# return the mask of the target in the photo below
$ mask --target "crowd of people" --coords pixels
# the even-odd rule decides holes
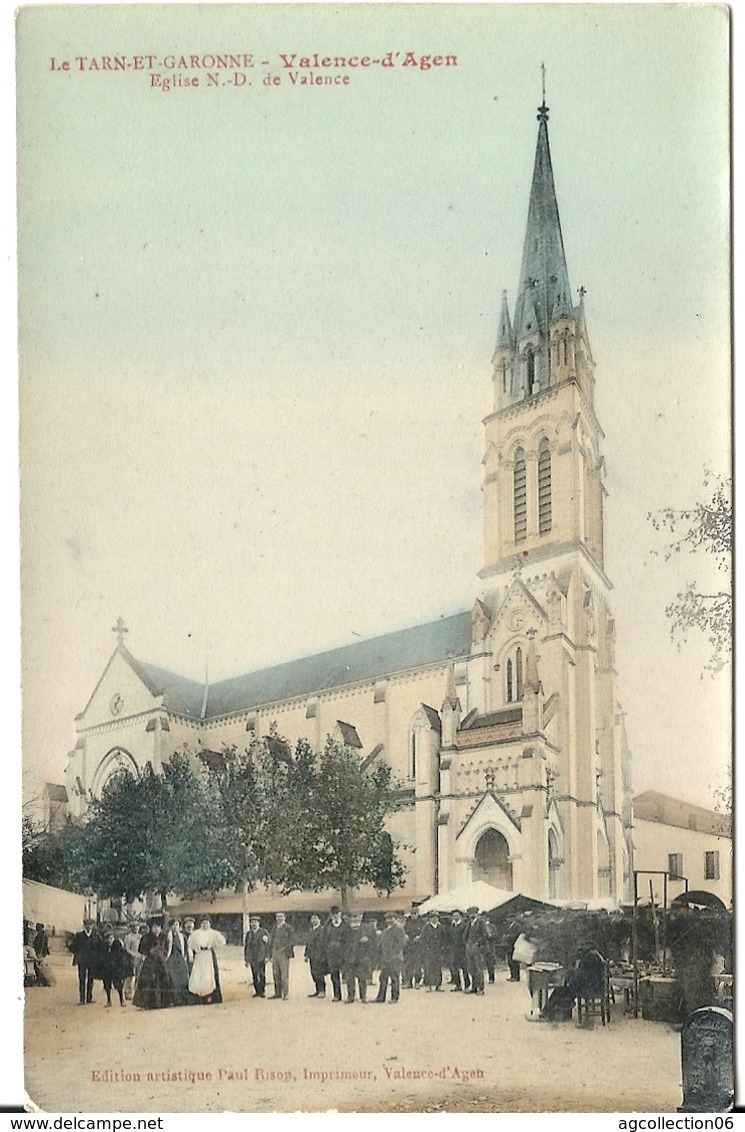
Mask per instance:
[[[217,950],[226,944],[225,936],[212,928],[210,918],[201,917],[198,928],[191,917],[168,919],[164,917],[151,918],[147,925],[133,922],[118,931],[110,924],[98,929],[94,920],[85,920],[83,930],[74,935],[70,945],[78,976],[79,1004],[86,1005],[94,1002],[94,985],[97,980],[103,983],[107,1007],[112,1006],[112,990],[116,991],[120,1006],[130,999],[137,1008],[148,1009],[222,1002]]]
[[[308,997],[316,999],[331,997],[334,1002],[398,1002],[402,989],[425,989],[430,992],[442,992],[446,983],[451,991],[483,995],[487,981],[494,982],[500,943],[504,943],[484,914],[474,907],[443,916],[434,911],[423,917],[415,907],[406,912],[386,912],[384,918],[347,912],[333,905],[324,923],[318,914],[311,915],[309,928],[296,933],[283,912],[277,912],[265,926],[259,916],[251,915],[242,952],[255,998],[289,999],[291,960],[302,955],[309,971]],[[94,983],[101,982],[110,1008],[114,991],[122,1008],[129,1001],[141,1010],[223,1002],[218,954],[227,941],[206,916],[177,918],[152,917],[147,923],[99,924],[88,918],[69,943],[73,965],[77,968],[79,1005],[94,1003]],[[38,947],[40,962],[50,950],[43,926],[38,924],[32,947]],[[267,997],[268,969],[274,993]],[[515,979],[515,967],[511,963],[511,978]]]
[[[486,978],[494,983],[498,944],[497,936],[488,920],[475,907],[451,913],[447,921],[436,911],[422,917],[416,908],[407,913],[386,912],[383,921],[357,913],[344,914],[339,906],[333,906],[325,924],[317,914],[311,915],[310,928],[304,943],[304,957],[309,966],[312,987],[310,998],[324,999],[330,991],[334,1002],[399,1002],[401,989],[425,989],[431,992],[443,992],[443,971],[448,972],[450,991],[484,995]],[[261,919],[252,915],[244,942],[244,960],[252,975],[254,997],[266,998],[266,967],[271,962],[275,1000],[288,1000],[290,988],[289,971],[296,944],[284,914],[279,912],[271,927],[262,926]]]

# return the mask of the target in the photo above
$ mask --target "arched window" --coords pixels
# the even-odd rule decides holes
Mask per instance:
[[[563,354],[563,364],[566,365],[568,359],[567,354],[568,340],[565,334],[562,340]]]
[[[513,475],[514,538],[516,543],[525,540],[527,533],[526,471],[525,451],[521,448],[516,451]]]
[[[544,438],[540,443],[538,458],[538,488],[539,534],[550,532],[552,525],[552,494],[551,471],[551,455],[549,441]]]
[[[559,857],[558,843],[556,835],[552,829],[548,830],[548,890],[549,899],[555,899],[558,895],[558,873],[561,866],[561,861]]]
[[[506,379],[507,375],[507,368],[506,363],[503,362],[501,369],[502,385],[502,392],[506,394],[507,388],[507,383]]]
[[[527,390],[529,396],[532,392],[535,379],[535,355],[532,349],[528,348],[526,355],[527,379]]]
[[[518,646],[515,651],[514,656],[507,659],[505,669],[505,682],[506,702],[510,703],[516,701],[521,701],[523,696],[523,657],[522,648]]]
[[[416,780],[416,731],[412,730],[410,734],[409,768],[409,778]]]

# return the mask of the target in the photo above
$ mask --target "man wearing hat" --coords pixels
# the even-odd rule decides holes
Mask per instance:
[[[262,928],[260,918],[256,916],[251,916],[249,922],[249,930],[246,934],[244,944],[244,957],[245,965],[250,968],[253,982],[254,992],[253,997],[265,998],[266,982],[266,965],[269,955],[269,933]]]
[[[70,946],[73,956],[72,964],[78,968],[79,1000],[80,1005],[93,1003],[93,989],[94,973],[97,966],[101,942],[99,936],[94,930],[95,922],[91,919],[85,919],[82,931],[75,934]]]
[[[314,983],[315,991],[308,997],[315,998],[325,998],[326,989],[325,978],[327,969],[325,935],[321,923],[320,917],[315,913],[310,916],[310,929],[305,948],[304,957],[310,966],[311,977]]]
[[[287,1001],[289,996],[289,962],[294,956],[294,941],[292,929],[286,921],[285,913],[277,912],[275,916],[275,923],[271,930],[268,947],[272,962],[274,989],[273,999]]]
[[[393,912],[386,912],[385,917],[385,927],[379,938],[379,954],[380,964],[378,993],[375,1001],[379,1003],[385,1002],[388,985],[391,989],[391,1003],[399,1002],[404,954],[407,938],[402,924]]]
[[[367,1002],[367,986],[372,980],[376,947],[376,934],[370,926],[363,923],[363,914],[357,913],[350,915],[348,934],[346,938],[343,965],[343,976],[347,989],[346,1003],[354,1003],[356,991],[358,992],[360,1002]]]
[[[442,991],[442,966],[445,949],[445,930],[440,921],[438,911],[432,911],[428,915],[420,936],[419,943],[425,983],[428,991]]]
[[[486,925],[479,913],[479,909],[474,906],[467,909],[468,922],[464,936],[466,948],[466,958],[471,984],[469,993],[484,995],[484,976],[485,956],[489,941]]]
[[[349,927],[344,921],[340,907],[335,905],[330,910],[330,919],[323,928],[326,957],[326,963],[331,980],[333,991],[333,1002],[342,1002],[342,992],[341,988],[342,970],[346,948],[346,943]]]
[[[464,937],[467,925],[460,910],[456,909],[452,913],[448,930],[450,939],[451,971],[452,991],[457,992],[463,990],[468,991],[470,987],[466,954],[465,939]]]

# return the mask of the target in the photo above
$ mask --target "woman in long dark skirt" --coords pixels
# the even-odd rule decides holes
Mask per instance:
[[[162,932],[161,920],[152,920],[149,925],[150,930],[142,939],[139,949],[144,958],[137,982],[133,1004],[141,1009],[157,1009],[168,1006],[170,1002],[171,983],[167,966],[170,940],[169,933]]]
[[[167,961],[168,972],[171,984],[171,1004],[179,1006],[188,1003],[188,992],[189,972],[186,959],[186,943],[179,919],[173,919],[170,923],[169,932],[171,939],[170,954]]]

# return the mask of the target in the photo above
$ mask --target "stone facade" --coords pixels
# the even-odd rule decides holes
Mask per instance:
[[[408,869],[405,899],[419,899],[476,878],[539,898],[579,899],[628,897],[632,862],[629,754],[615,688],[615,626],[609,610],[610,583],[604,572],[602,432],[594,408],[594,364],[587,333],[582,289],[577,306],[572,303],[548,145],[548,111],[540,107],[538,137],[514,326],[504,294],[493,362],[493,409],[485,419],[484,496],[485,552],[481,591],[470,612],[207,687],[137,661],[120,643],[77,724],[79,740],[70,756],[66,782],[72,812],[79,816],[118,766],[158,766],[179,746],[214,751],[267,733],[272,722],[290,742],[304,736],[320,749],[329,733],[351,742],[370,763],[385,758],[404,785],[404,807],[392,818],[390,832],[399,843]]]

